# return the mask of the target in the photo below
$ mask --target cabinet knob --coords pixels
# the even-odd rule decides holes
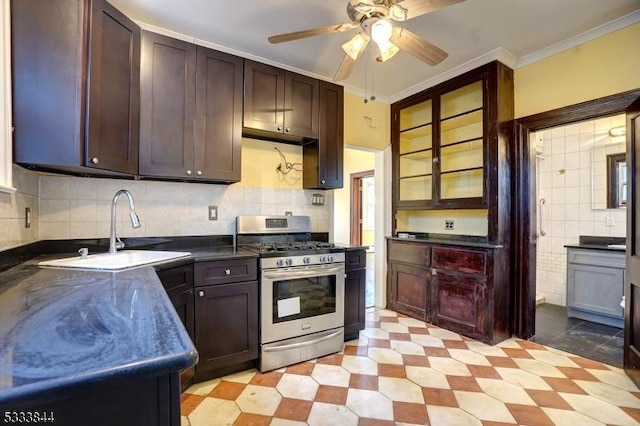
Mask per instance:
[[[325,184],[326,181],[323,179],[321,180],[321,184]]]
[[[90,163],[97,164],[99,163],[99,159],[96,157],[92,157],[90,161],[92,162]]]
[[[205,295],[204,291],[199,291],[198,293],[199,297],[203,297]]]
[[[432,276],[437,276],[438,274],[437,275],[437,270],[435,269],[431,269],[431,272]]]
[[[281,127],[277,127],[277,128],[278,131],[282,131],[282,128]]]
[[[285,132],[289,133],[290,132],[290,128],[286,128],[285,131]]]
[[[199,176],[203,175],[202,174],[202,172],[203,171],[200,170],[196,171],[196,174]]]
[[[188,176],[192,175],[192,171],[191,170],[187,170],[186,173]]]
[[[226,274],[224,275],[230,275],[231,271],[229,269],[225,269],[224,273]]]

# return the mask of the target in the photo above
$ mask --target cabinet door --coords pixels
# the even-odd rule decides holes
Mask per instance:
[[[344,325],[345,340],[357,339],[360,330],[365,328],[366,291],[366,269],[359,269],[346,272],[345,286]]]
[[[197,47],[195,144],[195,177],[232,182],[240,181],[241,169],[242,109],[243,59],[238,57],[204,48]]]
[[[209,286],[196,288],[195,306],[196,314],[196,337],[195,342],[200,358],[196,368],[197,374],[251,360],[258,358],[258,285],[257,281],[237,283]]]
[[[87,146],[85,164],[91,167],[134,174],[138,173],[139,102],[140,44],[140,28],[132,21],[104,0],[91,0],[89,76],[88,89]]]
[[[285,72],[284,132],[290,134],[311,139],[317,139],[318,135],[318,125],[319,87],[319,81],[313,78],[289,72]]]
[[[624,269],[620,269],[576,264],[569,263],[567,267],[567,308],[579,309],[586,312],[606,315],[619,319],[623,319],[623,309],[620,305],[623,296],[624,280]]]
[[[320,81],[319,136],[317,141],[305,144],[303,148],[303,187],[311,189],[328,189],[343,188],[343,153],[344,149],[343,136],[344,104],[342,87],[331,83]]]
[[[244,110],[243,127],[283,133],[285,84],[284,77],[286,71],[271,66],[251,61],[245,59],[244,68]]]
[[[400,263],[393,262],[390,263],[388,284],[390,283],[388,300],[391,309],[396,311],[424,321],[430,321],[430,308],[429,304],[430,296],[429,292],[431,284],[431,275],[429,271],[425,269]]]
[[[195,88],[196,46],[190,43],[144,31],[142,35],[141,86],[140,141],[140,175],[148,176],[188,178],[194,175],[193,165],[194,161],[193,155],[195,100]]]
[[[431,278],[432,322],[434,324],[465,335],[483,340],[492,337],[485,328],[486,320],[485,310],[491,307],[487,305],[490,301],[485,293],[486,289],[486,277],[478,275],[465,274],[443,270],[433,269]],[[486,312],[490,317],[494,312]]]

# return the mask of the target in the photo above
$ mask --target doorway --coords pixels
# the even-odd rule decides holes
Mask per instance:
[[[518,119],[515,123],[516,137],[514,148],[514,176],[515,184],[513,197],[515,201],[513,220],[516,227],[513,241],[515,265],[514,272],[514,299],[515,303],[514,322],[514,335],[528,340],[536,334],[536,281],[538,233],[538,196],[535,179],[536,156],[535,145],[530,142],[532,134],[537,131],[543,131],[554,127],[573,124],[589,120],[612,116],[623,113],[640,95],[640,90],[635,90],[542,113]]]
[[[367,256],[366,283],[366,294],[365,303],[367,308],[375,305],[375,277],[374,273],[375,265],[375,252],[374,248],[375,234],[375,175],[373,170],[369,170],[350,174],[351,188],[350,243],[353,246],[366,246]]]
[[[607,159],[613,155],[625,157],[625,114],[620,114],[548,128],[530,134],[535,153],[535,166],[531,176],[535,178],[537,219],[536,280],[535,284],[536,308],[535,341],[553,347],[622,368],[623,348],[622,308],[616,305],[614,314],[621,316],[617,322],[591,313],[597,311],[597,307],[583,311],[569,308],[579,302],[568,297],[576,291],[568,292],[567,276],[574,268],[568,268],[568,245],[577,246],[586,238],[595,236],[613,243],[626,238],[626,209],[607,205]],[[574,280],[580,298],[595,300],[598,289],[586,287],[584,280]],[[618,305],[622,299],[623,283],[619,275],[615,275],[612,285],[619,295],[600,295],[614,300],[613,304]],[[623,259],[625,253],[615,255]]]

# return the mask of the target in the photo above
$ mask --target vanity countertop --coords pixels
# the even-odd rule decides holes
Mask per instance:
[[[123,379],[132,380],[168,374],[194,365],[197,360],[197,352],[181,322],[153,268],[148,266],[113,272],[41,268],[37,266],[37,258],[0,273],[0,407],[9,407],[21,399],[45,402],[62,392],[70,394],[83,387]]]

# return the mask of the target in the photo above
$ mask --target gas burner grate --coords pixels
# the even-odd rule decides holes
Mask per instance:
[[[333,243],[314,241],[307,241],[303,242],[267,242],[243,245],[244,248],[260,253],[285,252],[292,252],[306,250],[330,249],[336,247]]]

